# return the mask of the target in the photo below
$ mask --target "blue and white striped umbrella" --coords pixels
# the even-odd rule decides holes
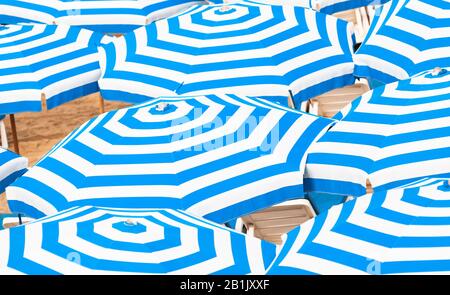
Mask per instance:
[[[353,34],[352,25],[342,20],[299,7],[262,5],[248,1],[224,5],[196,6],[178,16],[155,22],[146,27],[142,27],[106,46],[103,52],[103,74],[100,85],[104,99],[138,102],[161,96],[177,94],[188,95],[200,95],[212,93],[231,93],[268,98],[286,104],[291,93],[296,104],[330,90],[353,83],[352,38]]]
[[[11,114],[28,111],[38,111],[42,109],[41,97],[45,94],[47,108],[50,109],[70,100],[93,93],[98,91],[98,80],[100,76],[100,70],[97,47],[101,41],[102,35],[89,31],[66,26],[40,25],[9,25],[0,27],[0,114]]]
[[[311,8],[311,0],[250,0],[253,2],[266,4],[275,5],[292,5],[307,8]],[[208,2],[216,4],[229,3],[240,2],[240,0],[207,0]]]
[[[183,11],[191,6],[206,2],[198,0],[89,0],[0,0],[0,23],[11,24],[21,22],[39,22],[49,24],[62,24],[78,26],[103,33],[126,33],[151,22]]]
[[[382,6],[377,12],[368,34],[355,56],[355,75],[386,83],[408,78],[418,73],[438,67],[450,67],[450,3],[446,1],[426,0],[394,0]]]
[[[38,0],[0,0],[0,24],[36,23],[49,24],[54,24],[59,12],[55,3],[58,1],[52,0],[48,0],[44,1]]]
[[[274,5],[291,5],[315,9],[323,13],[332,14],[361,7],[383,4],[391,0],[253,0],[254,2],[263,3]],[[209,2],[214,3],[227,3],[238,2],[234,0],[209,0]]]
[[[377,88],[356,100],[337,115],[336,119],[342,119],[311,148],[306,168],[305,190],[318,191],[357,196],[366,194],[366,181],[369,180],[375,190],[387,190],[424,177],[450,177],[450,71],[444,69],[440,71],[427,71],[409,80],[405,80]]]
[[[260,240],[176,210],[151,209],[147,210],[104,209],[86,206],[74,208],[40,220],[7,230],[0,231],[0,274],[30,274],[34,275],[75,274],[176,274],[180,275],[237,274],[263,274],[275,256],[275,245]]]
[[[392,0],[309,0],[310,4],[312,8],[316,9],[323,13],[332,14],[344,11],[362,7],[373,5],[381,5]]]
[[[90,121],[74,132],[28,172],[6,190],[11,211],[35,217],[52,214],[74,206],[87,205],[124,208],[164,208],[185,209],[189,212],[220,223],[225,222],[286,200],[303,197],[303,178],[307,149],[334,121],[303,113],[258,99],[254,99],[232,95],[211,95],[195,97],[175,97],[158,99],[141,105],[104,114]]]
[[[7,150],[0,148],[0,194],[4,192],[5,188],[13,182],[17,178],[21,175],[25,173],[28,165],[28,160],[25,158],[15,154]]]
[[[328,212],[321,214],[290,232],[278,256],[269,269],[268,274],[412,274],[450,273],[450,186],[447,181],[428,179],[426,185],[413,188],[397,189],[365,196],[341,205],[332,207]]]

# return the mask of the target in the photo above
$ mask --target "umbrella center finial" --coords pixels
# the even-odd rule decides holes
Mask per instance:
[[[125,222],[125,225],[130,226],[136,226],[138,224],[135,220],[131,219],[127,219]]]
[[[236,9],[230,6],[226,5],[223,5],[225,6],[222,6],[217,10],[214,12],[219,15],[229,14],[233,13]]]
[[[157,104],[155,108],[156,110],[157,111],[162,112],[166,111],[169,107],[169,104],[165,102],[161,102]]]
[[[445,70],[440,67],[436,67],[432,70],[431,74],[434,78],[435,77],[439,76],[445,73],[447,71]]]
[[[232,8],[230,6],[224,5],[226,6],[222,6],[219,10],[221,12],[226,12],[231,10]]]

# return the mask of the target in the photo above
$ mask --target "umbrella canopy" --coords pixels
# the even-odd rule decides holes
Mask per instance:
[[[373,5],[381,5],[392,0],[309,0],[311,7],[318,10],[323,13],[332,14],[361,7]]]
[[[312,8],[324,13],[328,14],[332,14],[361,7],[372,5],[379,5],[387,2],[391,0],[251,0],[259,3],[264,3],[274,5],[293,5],[308,8]],[[209,0],[209,2],[214,3],[225,3],[238,2],[234,0]]]
[[[450,72],[444,68],[422,73],[411,79],[389,84],[367,93],[344,109],[335,119],[342,119],[312,147],[307,161],[305,187],[309,191],[318,191],[357,196],[365,194],[368,179],[375,190],[387,190],[424,177],[450,177]]]
[[[332,207],[328,212],[321,214],[290,232],[284,245],[267,274],[373,274],[450,273],[450,186],[447,181],[428,179],[426,185],[410,188],[397,189],[386,192],[380,192],[362,197],[344,204]]]
[[[273,5],[293,5],[307,8],[311,8],[311,0],[251,0],[252,2],[268,4]],[[239,0],[208,0],[208,2],[216,4],[239,2],[241,1]]]
[[[120,209],[115,210],[90,207],[76,207],[50,217],[7,230],[0,231],[0,274],[27,274],[40,275],[63,274],[173,274],[186,275],[229,274],[263,274],[275,255],[275,245],[231,230],[205,220],[194,217],[180,211],[158,209],[141,211]]]
[[[290,199],[303,197],[303,178],[307,149],[334,121],[303,113],[258,99],[228,95],[162,98],[141,105],[104,114],[90,121],[77,130],[53,150],[27,173],[8,188],[7,193],[10,209],[14,212],[20,212],[32,217],[39,217],[78,205],[89,205],[124,208],[166,208],[185,209],[189,212],[222,223]]]
[[[12,183],[12,182],[26,171],[28,164],[28,160],[13,153],[7,150],[0,148],[0,194],[4,192],[5,188]]]
[[[126,33],[151,22],[180,12],[196,4],[204,3],[204,1],[184,0],[79,0],[75,1],[71,0],[0,0],[0,23],[35,22],[39,22],[49,24],[63,24],[79,26],[92,30],[105,33]]]
[[[59,12],[55,3],[59,1],[51,0],[42,1],[38,0],[0,0],[0,24],[8,24],[27,23],[31,22],[33,23],[54,24]]]
[[[100,76],[100,70],[97,47],[101,41],[102,35],[86,30],[65,26],[43,25],[9,25],[0,27],[0,114],[11,114],[28,111],[40,111],[42,107],[41,98],[45,94],[47,108],[50,109],[70,100],[99,91],[97,82]]]
[[[396,0],[383,5],[377,12],[367,37],[355,55],[355,75],[365,77],[385,83],[389,83],[401,79],[405,79],[423,71],[432,69],[436,67],[450,67],[449,49],[450,45],[450,3],[446,1],[424,0]]]
[[[139,102],[160,96],[177,94],[188,95],[200,95],[212,93],[232,93],[269,98],[287,105],[288,97],[292,95],[296,104],[330,90],[353,83],[352,40],[352,25],[342,20],[299,7],[262,5],[248,1],[224,5],[195,6],[179,16],[155,22],[139,29],[105,46],[102,59],[103,75],[100,81],[102,96],[106,99]]]

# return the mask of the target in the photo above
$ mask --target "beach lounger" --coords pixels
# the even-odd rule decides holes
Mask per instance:
[[[332,117],[344,107],[363,94],[369,90],[369,86],[365,80],[361,80],[355,84],[350,86],[333,90],[322,95],[316,97],[309,101],[308,112],[317,115],[330,118]]]
[[[297,199],[284,202],[267,209],[262,210],[241,218],[236,221],[235,229],[239,231],[241,229],[248,234],[276,244],[281,244],[283,240],[283,236],[289,231],[297,226],[317,215],[308,199]]]

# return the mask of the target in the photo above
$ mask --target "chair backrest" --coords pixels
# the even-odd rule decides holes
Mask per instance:
[[[371,17],[368,13],[367,7],[363,7],[359,8],[340,12],[333,15],[337,17],[345,20],[354,24],[356,42],[361,43],[364,39],[369,29],[370,25]]]

